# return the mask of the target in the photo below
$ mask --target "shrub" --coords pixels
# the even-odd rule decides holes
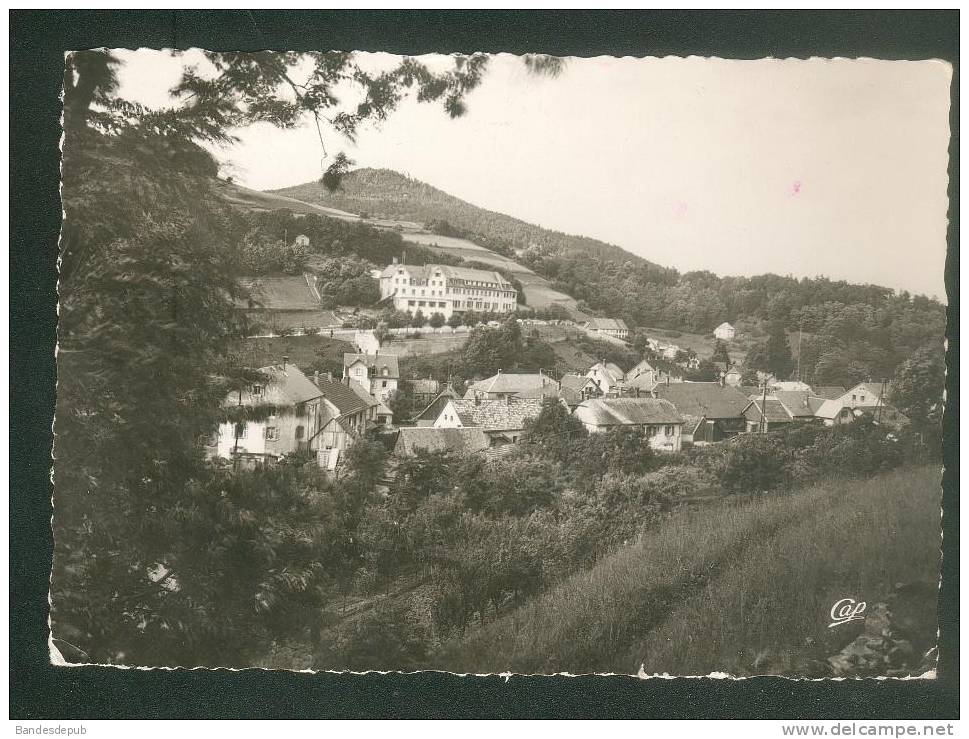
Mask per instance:
[[[780,485],[785,479],[785,463],[783,443],[776,436],[765,434],[744,434],[729,441],[720,482],[724,489],[731,493],[746,492],[762,492]]]

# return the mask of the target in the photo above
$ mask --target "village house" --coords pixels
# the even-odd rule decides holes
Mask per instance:
[[[588,331],[593,334],[599,334],[626,341],[629,337],[629,331],[628,327],[622,319],[602,318],[592,318],[582,326]]]
[[[734,339],[736,332],[735,328],[729,322],[724,322],[714,329],[713,335],[714,333],[715,338],[725,341],[729,341]]]
[[[373,396],[384,403],[398,390],[399,374],[398,356],[381,353],[375,354],[344,353],[343,362],[343,372],[344,378],[349,378],[357,382],[362,386]]]
[[[395,258],[393,263],[384,269],[379,279],[381,300],[390,302],[397,311],[415,313],[420,310],[426,317],[438,312],[448,319],[452,314],[470,311],[500,313],[509,313],[516,310],[518,296],[516,288],[497,272],[435,264],[416,266],[399,264]]]
[[[681,415],[696,420],[688,441],[694,443],[714,443],[730,438],[746,431],[746,419],[744,411],[751,401],[736,388],[723,386],[717,382],[685,382],[656,385],[653,392],[655,397],[670,401]]]
[[[401,458],[412,457],[420,450],[427,452],[438,452],[447,451],[460,456],[465,456],[483,451],[491,447],[491,440],[485,431],[478,427],[462,428],[410,427],[400,429],[393,451],[394,456]]]
[[[508,396],[502,399],[449,399],[434,424],[434,428],[481,428],[489,437],[493,446],[505,443],[517,443],[520,439],[527,419],[538,416],[542,409],[543,399],[521,399]]]
[[[366,415],[367,421],[379,426],[389,427],[393,425],[393,411],[385,404],[369,393],[365,387],[356,381],[351,379],[347,382],[344,378],[344,384],[346,384],[368,405],[368,411]],[[319,379],[317,374],[316,382],[318,383]]]
[[[909,423],[908,418],[884,400],[889,390],[888,385],[884,383],[863,382],[858,384],[835,399],[826,400],[819,408],[816,414],[826,426],[831,426],[849,423],[867,414],[877,423],[895,428],[899,428]]]
[[[625,372],[617,365],[610,362],[598,361],[586,372],[586,377],[592,380],[603,395],[618,394],[625,378]]]
[[[571,407],[585,400],[596,397],[601,396],[602,391],[592,378],[578,374],[569,373],[562,375],[560,381],[560,387],[562,392],[562,396]]]
[[[452,399],[460,399],[461,396],[457,393],[449,383],[439,394],[418,413],[408,421],[419,427],[429,427],[434,425],[448,401]]]
[[[746,422],[746,431],[751,432],[766,432],[775,430],[779,427],[794,422],[793,417],[782,402],[771,394],[764,398],[752,399],[744,411]]]
[[[251,383],[247,388],[232,392],[224,401],[224,406],[244,408],[254,420],[221,423],[214,444],[209,447],[209,456],[234,460],[240,466],[247,467],[274,462],[285,455],[309,449],[309,441],[326,420],[322,391],[285,357],[280,364],[259,368],[264,380]]]
[[[650,447],[659,451],[676,452],[681,450],[683,419],[670,402],[651,398],[598,398],[585,401],[576,407],[573,414],[585,427],[591,433],[598,433],[621,427],[641,429]]]
[[[317,464],[323,469],[334,470],[339,462],[342,454],[348,448],[370,428],[376,415],[376,409],[352,388],[352,380],[347,378],[342,383],[328,377],[315,376],[314,380],[322,394],[321,415],[322,421],[318,431],[310,437],[308,447],[316,452]]]
[[[776,390],[770,396],[781,402],[794,421],[811,421],[815,420],[817,412],[825,401],[825,398],[816,396],[813,391],[790,391]]]
[[[555,380],[541,371],[537,373],[504,373],[500,370],[494,376],[472,383],[468,388],[464,397],[470,399],[476,396],[485,399],[499,399],[516,395],[525,392],[548,387],[558,389],[559,383]]]

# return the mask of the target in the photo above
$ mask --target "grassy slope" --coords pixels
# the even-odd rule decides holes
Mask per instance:
[[[328,359],[342,366],[343,353],[357,351],[352,343],[327,336],[293,336],[285,337],[240,340],[238,350],[249,358],[248,363],[252,366],[265,366],[281,362],[283,356],[289,357],[289,361],[304,371],[316,364],[322,359]]]
[[[704,674],[720,670],[739,672],[785,672],[790,662],[752,669],[752,656],[769,649],[790,656],[809,637],[825,639],[829,608],[843,596],[871,602],[883,598],[895,582],[938,579],[940,476],[934,468],[900,470],[868,481],[827,482],[797,493],[737,504],[727,503],[678,514],[649,538],[618,552],[519,609],[447,645],[436,667],[457,671],[574,672],[637,672],[642,664],[647,673]]]
[[[307,202],[388,219],[401,219],[424,223],[436,219],[443,219],[460,228],[478,233],[516,240],[521,243],[550,243],[563,250],[572,249],[600,254],[613,259],[638,261],[642,259],[614,245],[594,239],[552,231],[503,214],[487,210],[466,202],[427,184],[388,169],[357,169],[345,177],[339,191],[328,193],[317,182],[306,183],[270,192]]]

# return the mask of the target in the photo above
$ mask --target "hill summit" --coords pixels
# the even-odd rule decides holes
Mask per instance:
[[[588,237],[567,234],[538,226],[507,215],[473,205],[426,183],[389,169],[360,168],[349,173],[344,178],[338,191],[330,192],[316,181],[270,191],[274,194],[314,204],[360,214],[368,218],[407,221],[447,228],[451,227],[464,236],[474,237],[484,245],[504,251],[517,250],[532,246],[543,247],[560,254],[571,251],[594,255],[612,261],[629,261],[639,264],[653,264],[617,246]]]

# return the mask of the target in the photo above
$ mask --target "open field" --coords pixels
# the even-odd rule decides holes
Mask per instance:
[[[295,213],[312,214],[356,222],[361,221],[360,217],[354,214],[328,207],[309,203],[275,193],[252,190],[243,186],[219,181],[216,185],[220,194],[227,202],[252,210],[272,210],[287,209]]]
[[[303,371],[328,359],[331,364],[342,366],[343,353],[357,351],[351,342],[325,336],[292,336],[290,337],[259,338],[247,339],[240,342],[239,350],[248,357],[249,366],[266,366],[281,362],[283,356],[288,356],[290,361]]]
[[[608,557],[516,610],[447,644],[433,667],[459,672],[603,672],[699,675],[721,670],[741,674],[795,672],[809,639],[822,646],[838,635],[827,629],[831,605],[848,596],[871,603],[885,598],[895,583],[936,583],[939,570],[940,473],[937,468],[924,467],[891,472],[870,480],[826,482],[798,492],[739,502],[728,500],[676,514],[650,536]],[[928,599],[919,628],[932,639],[935,632],[934,601]]]

